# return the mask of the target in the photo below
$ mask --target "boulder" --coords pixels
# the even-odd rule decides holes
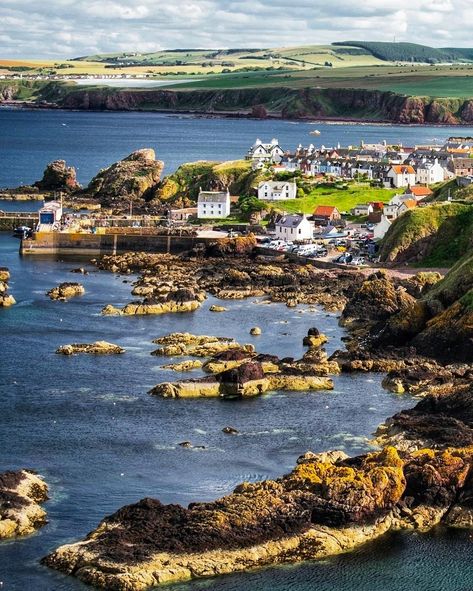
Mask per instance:
[[[46,523],[46,511],[39,505],[47,500],[48,487],[41,477],[30,471],[20,470],[0,473],[0,540],[20,536],[31,534]]]
[[[262,331],[260,327],[252,327],[250,330],[250,334],[254,336],[258,336],[262,334]]]
[[[34,183],[34,186],[41,190],[50,191],[60,190],[61,191],[75,191],[81,188],[76,177],[76,171],[74,167],[67,167],[65,160],[55,160],[47,165],[41,180]]]

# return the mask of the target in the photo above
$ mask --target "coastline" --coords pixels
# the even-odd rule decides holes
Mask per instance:
[[[70,112],[113,113],[138,113],[155,114],[174,116],[184,115],[190,118],[217,119],[246,119],[260,121],[270,120],[297,123],[312,123],[316,124],[373,126],[388,127],[394,126],[411,127],[436,127],[441,128],[448,127],[473,128],[473,123],[432,122],[426,121],[422,123],[412,123],[382,119],[373,119],[365,118],[305,116],[284,117],[281,113],[270,113],[265,117],[255,117],[249,112],[195,110],[185,109],[180,110],[172,109],[116,108],[111,109],[75,108],[70,108],[53,103],[46,104],[27,101],[2,101],[0,105],[0,109],[51,110]]]

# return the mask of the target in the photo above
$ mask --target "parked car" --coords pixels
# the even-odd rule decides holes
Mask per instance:
[[[359,257],[353,257],[351,261],[347,264],[354,265],[362,265],[365,263],[365,259],[363,257]]]
[[[340,263],[346,264],[350,263],[353,259],[353,256],[349,253],[343,253],[342,255],[338,256],[335,260],[335,262]]]

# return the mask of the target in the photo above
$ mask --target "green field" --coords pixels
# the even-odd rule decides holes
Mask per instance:
[[[300,212],[308,214],[312,214],[317,206],[322,205],[336,206],[340,212],[348,212],[358,204],[374,201],[388,202],[397,191],[395,190],[373,188],[367,185],[357,184],[350,184],[347,189],[337,189],[332,187],[320,186],[312,190],[309,194],[304,197],[291,200],[276,202],[276,207],[290,213],[296,213]]]

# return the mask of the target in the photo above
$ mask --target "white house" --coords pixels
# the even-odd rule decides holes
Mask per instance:
[[[390,221],[395,219],[399,216],[399,212],[400,202],[394,202],[393,204],[392,200],[389,204],[385,204],[383,208],[383,216],[390,220]]]
[[[445,172],[443,167],[439,163],[436,157],[433,162],[425,160],[418,164],[416,170],[416,183],[423,185],[430,185],[436,183],[441,182],[445,180]]]
[[[246,159],[252,161],[252,168],[260,168],[267,164],[277,164],[281,162],[284,152],[278,142],[277,138],[273,138],[270,143],[263,143],[258,137],[255,142],[246,155]]]
[[[297,185],[295,180],[285,182],[279,181],[262,181],[258,186],[258,199],[271,201],[272,200],[278,200],[295,199],[297,195]]]
[[[197,217],[200,219],[222,219],[228,217],[230,213],[230,195],[228,190],[219,192],[211,191],[203,191],[200,188],[197,205]]]
[[[380,240],[383,238],[391,226],[391,221],[384,215],[383,215],[380,222],[374,226],[373,233],[373,238],[375,241]]]
[[[314,230],[313,224],[309,221],[305,215],[295,214],[293,215],[287,215],[280,218],[275,224],[276,232],[276,238],[288,241],[298,241],[312,239]]]
[[[357,204],[351,211],[352,215],[357,216],[367,216],[371,214],[374,210],[373,206],[370,204]]]
[[[388,171],[386,176],[391,185],[397,188],[402,187],[406,187],[410,185],[415,185],[416,181],[416,173],[414,169],[411,165],[392,165]]]

